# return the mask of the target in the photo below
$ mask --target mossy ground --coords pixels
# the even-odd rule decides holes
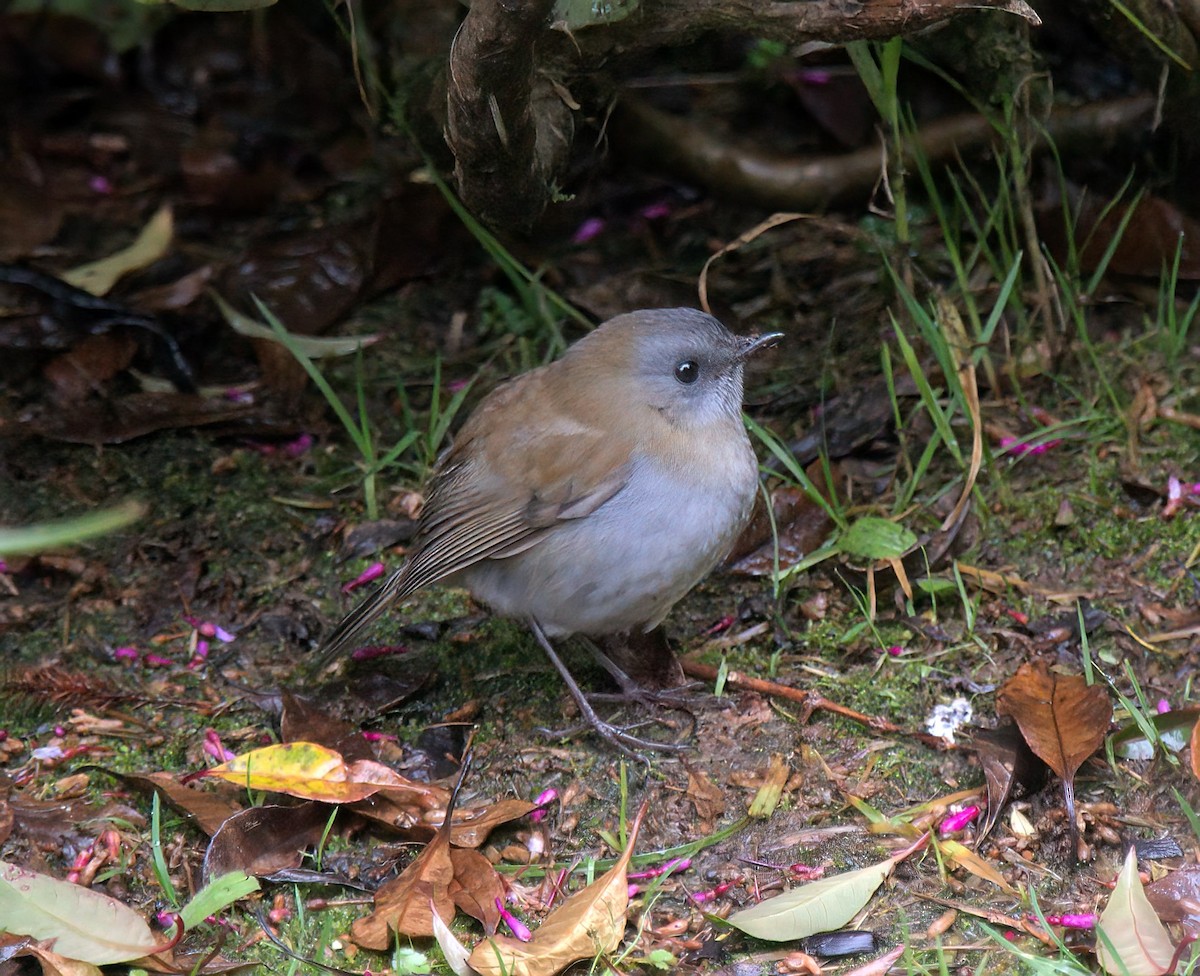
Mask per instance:
[[[126,532],[73,548],[70,561],[35,560],[17,565],[0,650],[7,678],[0,723],[12,739],[47,740],[75,708],[125,719],[128,732],[104,740],[87,761],[117,772],[188,771],[206,765],[202,736],[211,728],[236,752],[273,738],[272,693],[280,685],[312,690],[307,663],[320,638],[357,598],[339,591],[370,559],[340,557],[344,528],[364,522],[358,457],[342,432],[323,417],[314,449],[298,456],[200,432],[160,434],[104,450],[28,440],[5,453],[0,522],[22,525],[132,496],[148,503],[146,518]],[[1128,637],[1151,629],[1144,607],[1181,611],[1196,603],[1190,567],[1200,540],[1200,517],[1190,510],[1166,522],[1154,492],[1172,474],[1200,473],[1200,434],[1162,420],[1138,433],[1137,471],[1131,469],[1125,418],[1098,396],[1083,401],[1044,381],[1030,390],[1061,413],[1095,416],[1043,454],[991,459],[974,494],[972,532],[960,561],[1017,576],[1039,589],[994,594],[954,583],[948,563],[935,567],[940,596],[904,607],[886,570],[879,573],[879,618],[872,629],[850,591],[863,577],[831,560],[775,592],[768,580],[716,574],[680,604],[667,624],[679,652],[816,692],[861,712],[917,730],[934,705],[961,694],[972,701],[980,725],[992,721],[992,693],[1028,656],[1048,655],[1067,669],[1079,668],[1079,645],[1068,636],[1052,644],[1014,623],[1012,614],[1070,622],[1077,605],[1046,596],[1081,591],[1107,619],[1089,633],[1091,654],[1128,695],[1135,692],[1119,665],[1128,663],[1146,698],[1182,705],[1192,645],[1151,650]],[[490,619],[462,593],[437,589],[419,594],[380,623],[370,639],[409,647],[391,666],[430,677],[415,698],[393,712],[353,717],[411,746],[426,728],[468,706],[477,729],[468,798],[532,797],[548,786],[575,792],[569,815],[553,836],[555,860],[606,854],[597,833],[615,830],[623,793],[652,799],[641,847],[666,848],[740,817],[772,755],[781,755],[794,772],[774,815],[698,856],[693,889],[748,872],[741,858],[784,864],[803,860],[848,869],[880,858],[879,843],[865,834],[821,836],[820,827],[863,824],[850,794],[889,814],[982,781],[968,754],[935,752],[902,735],[884,735],[820,712],[804,723],[799,706],[734,689],[695,688],[685,699],[695,726],[679,712],[661,713],[690,744],[683,756],[626,764],[586,734],[548,739],[540,728],[563,729],[575,722],[562,686],[520,623]],[[351,363],[330,370],[332,381],[348,402],[361,381],[383,447],[404,433],[394,390],[405,383],[420,425],[430,407],[431,388],[418,382],[436,338],[417,328],[409,338],[376,346],[359,376]],[[909,866],[864,922],[889,943],[921,931],[944,910],[919,895],[937,892],[988,906],[997,899],[982,881]],[[875,360],[874,331],[867,325],[856,342],[840,333],[848,361],[785,362],[777,373],[754,377],[749,397],[757,416],[785,433],[806,426],[794,402],[796,377],[866,376]],[[1099,764],[1080,773],[1080,799],[1107,799],[1134,811],[1151,811],[1169,784],[1197,801],[1195,785],[1160,760],[1128,776]],[[443,383],[480,377],[467,406],[539,345],[536,336],[482,346],[444,368]],[[305,913],[289,888],[276,896],[292,909],[282,935],[302,953],[336,941],[360,906]],[[1042,905],[1095,905],[1096,893],[1059,857],[1036,880]],[[204,842],[196,830],[169,816],[162,837],[182,889],[194,882]],[[423,443],[380,479],[382,503],[417,489],[437,445]],[[188,669],[186,614],[238,631],[233,644],[213,646],[207,665]],[[116,791],[140,816],[128,828],[132,843],[146,844],[146,800],[105,775],[89,781],[89,798]],[[163,900],[144,858],[123,881],[130,902],[150,908]],[[1099,347],[1101,363],[1115,363],[1109,383],[1126,390],[1131,339],[1117,337]],[[943,457],[916,492],[918,506],[943,493],[960,475]],[[721,788],[724,810],[703,815],[687,791],[700,774]],[[723,616],[735,619],[727,634],[761,622],[767,625],[746,642],[715,646],[705,632]],[[155,651],[171,662],[157,670],[117,662],[113,651],[125,645]],[[567,655],[585,687],[603,687],[605,678],[580,650]],[[333,844],[329,853],[351,863],[366,850],[354,840]],[[278,964],[277,950],[262,942],[238,955]],[[662,918],[688,910],[678,892],[655,908]],[[42,866],[58,874],[72,850],[40,854]],[[1173,390],[1191,390],[1193,368],[1185,364],[1170,379]],[[45,668],[65,679],[65,691],[38,688]],[[1098,388],[1095,375],[1071,374],[1071,390]],[[1057,804],[1053,786],[1032,801],[1036,812]],[[1156,822],[1179,828],[1183,817],[1173,804]],[[976,921],[961,920],[963,939],[983,940]],[[814,620],[804,612],[817,594],[827,601]],[[1011,400],[996,397],[995,413],[1015,416]],[[936,526],[938,517],[917,508],[912,521]],[[29,848],[9,845],[6,857],[27,859]],[[1101,848],[1097,877],[1117,852]],[[1009,964],[991,951],[988,972]],[[919,958],[934,960],[938,950],[928,941]],[[300,899],[330,895],[316,887]]]

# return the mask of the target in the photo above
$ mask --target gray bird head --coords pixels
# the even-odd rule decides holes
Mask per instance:
[[[694,308],[642,310],[616,317],[599,328],[593,336],[606,332],[610,341],[622,343],[628,370],[637,377],[638,392],[650,405],[679,427],[700,427],[740,416],[743,393],[743,364],[748,356],[779,338],[779,333],[750,338],[735,336],[715,318]]]

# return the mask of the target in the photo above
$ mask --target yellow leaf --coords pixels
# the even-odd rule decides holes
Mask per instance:
[[[758,819],[765,819],[770,817],[778,803],[791,772],[780,754],[774,754],[770,757],[769,765],[762,784],[759,788],[748,809],[749,816]]]
[[[173,237],[173,216],[170,206],[164,206],[155,213],[132,244],[106,258],[70,269],[62,274],[63,280],[95,296],[105,296],[122,276],[128,273],[148,266],[167,253]]]
[[[370,760],[360,760],[347,765],[339,753],[317,744],[299,741],[265,747],[250,752],[231,761],[206,771],[206,775],[214,775],[252,790],[261,790],[334,803],[356,802],[382,791],[394,800],[405,800],[426,809],[437,805],[445,799],[441,791],[406,779],[380,763]]]
[[[943,854],[956,865],[983,879],[991,882],[1009,894],[1017,894],[996,868],[961,843],[955,840],[944,840],[939,843]]]

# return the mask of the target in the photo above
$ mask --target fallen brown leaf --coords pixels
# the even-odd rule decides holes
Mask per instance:
[[[468,964],[482,976],[554,976],[575,962],[612,952],[619,946],[625,930],[628,901],[627,871],[641,823],[647,808],[644,804],[631,826],[626,847],[615,865],[595,882],[570,897],[547,917],[528,943],[510,937],[499,936],[480,941],[471,954]]]
[[[1088,684],[1081,675],[1057,675],[1042,661],[1024,663],[998,691],[996,709],[998,714],[1013,717],[1031,749],[1063,780],[1064,799],[1073,836],[1077,830],[1074,796],[1074,776],[1078,769],[1101,745],[1108,730],[1112,714],[1111,702],[1103,687]]]
[[[974,732],[971,742],[984,773],[987,790],[986,816],[977,834],[977,843],[989,834],[1003,811],[1014,786],[1023,785],[1030,789],[1038,788],[1045,780],[1045,765],[1038,761],[1016,727],[1010,723],[1005,723],[995,729],[979,729]]]
[[[501,919],[497,902],[502,902],[505,895],[504,884],[493,865],[477,850],[451,847],[450,856],[454,869],[454,876],[450,886],[450,894],[455,906],[482,923],[486,934],[493,935]]]
[[[417,857],[395,878],[381,886],[376,892],[372,914],[355,921],[351,927],[351,937],[359,946],[382,951],[390,946],[393,931],[400,935],[427,937],[435,935],[432,919],[434,911],[448,926],[455,916],[455,906],[449,891],[455,873],[450,848],[450,830],[441,829]]]
[[[210,880],[234,871],[241,871],[253,877],[267,876],[286,869],[299,867],[303,859],[304,851],[318,842],[330,818],[331,807],[313,802],[307,802],[291,806],[269,805],[252,807],[229,817],[212,837],[203,863],[203,878]]]
[[[693,806],[700,821],[709,826],[700,832],[711,832],[713,823],[725,812],[725,800],[724,793],[704,771],[689,769],[686,796]]]

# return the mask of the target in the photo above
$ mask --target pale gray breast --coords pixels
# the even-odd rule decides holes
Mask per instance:
[[[582,632],[594,635],[654,626],[724,556],[748,519],[757,488],[757,464],[748,440],[740,429],[740,437],[723,438],[720,450],[704,443],[699,449],[707,452],[700,464],[665,465],[646,457],[635,458],[629,481],[623,489],[588,516],[557,525],[530,549],[505,559],[488,559],[463,571],[457,579],[478,598],[503,615],[537,618],[550,636]]]

